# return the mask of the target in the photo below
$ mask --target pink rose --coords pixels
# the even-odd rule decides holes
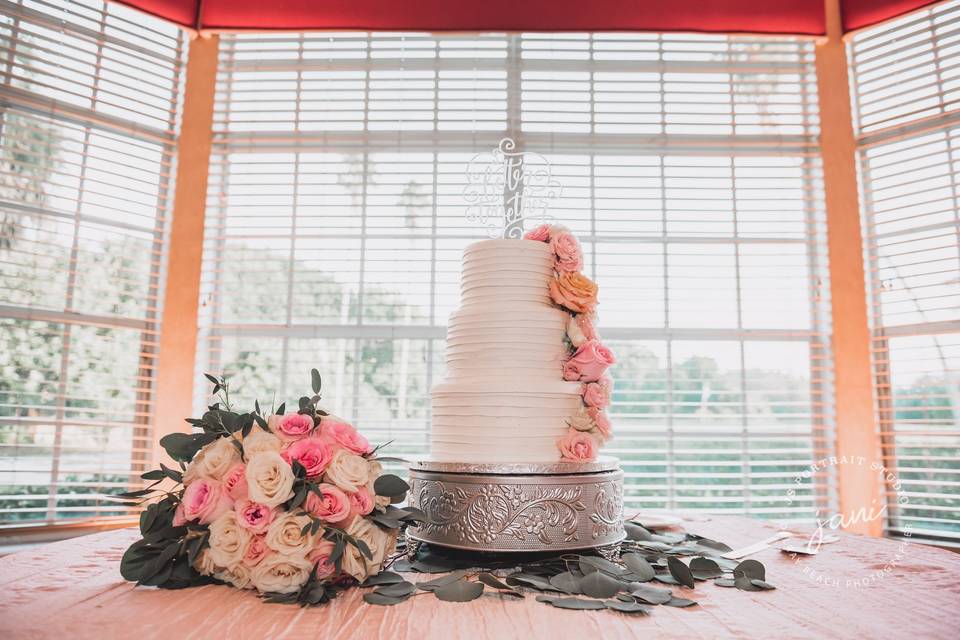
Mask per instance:
[[[201,524],[209,524],[231,508],[232,502],[221,483],[205,478],[198,478],[186,487],[182,500],[183,508],[183,517],[187,523],[198,519]]]
[[[243,500],[235,505],[235,511],[237,515],[237,519],[240,526],[245,528],[256,534],[264,533],[277,515],[276,509],[268,506],[247,500]]]
[[[596,340],[585,341],[564,365],[563,376],[565,380],[570,381],[594,382],[600,379],[608,367],[616,362],[611,351]]]
[[[561,453],[563,459],[575,461],[586,461],[594,459],[597,454],[597,445],[594,439],[587,433],[574,430],[570,430],[568,434],[558,442],[558,447]]]
[[[609,377],[605,376],[596,382],[590,382],[583,385],[583,401],[587,406],[602,409],[609,406],[612,386],[612,382]]]
[[[583,266],[582,251],[579,243],[575,236],[571,233],[566,231],[562,231],[550,237],[550,245],[556,257],[556,261],[555,266],[558,271],[567,272],[576,272],[582,270]]]
[[[524,235],[524,239],[540,242],[550,242],[550,226],[546,224],[537,227],[529,231]]]
[[[308,436],[314,427],[313,417],[301,414],[292,413],[281,416],[276,416],[272,427],[276,435],[282,440],[289,442],[301,439]]]
[[[265,535],[255,535],[250,538],[245,551],[242,563],[249,567],[255,566],[271,552],[265,541]]]
[[[314,547],[307,555],[308,560],[316,565],[317,574],[316,577],[322,579],[332,576],[336,570],[334,563],[330,562],[329,558],[335,547],[333,542],[321,538]]]
[[[588,407],[587,414],[594,423],[597,429],[604,439],[608,439],[611,434],[611,424],[607,415],[602,409],[595,407]]]
[[[304,504],[304,509],[321,520],[331,523],[341,522],[351,515],[351,502],[345,493],[333,485],[325,483],[318,485],[319,495],[311,490]]]
[[[311,437],[293,442],[280,456],[290,465],[295,460],[305,467],[308,478],[316,478],[321,476],[331,461],[334,452],[331,446],[321,438],[315,437]]]
[[[374,500],[369,490],[365,487],[361,487],[356,492],[349,494],[349,498],[351,505],[351,514],[363,516],[372,512],[374,508]]]
[[[245,474],[245,465],[241,463],[233,466],[225,475],[223,479],[224,487],[231,500],[238,501],[247,499],[248,487]]]
[[[334,420],[326,419],[321,419],[321,432],[329,441],[338,445],[353,453],[360,455],[368,453],[371,449],[369,441],[353,427],[346,423]]]

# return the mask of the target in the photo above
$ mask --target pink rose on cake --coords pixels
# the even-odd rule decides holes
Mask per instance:
[[[295,413],[290,413],[282,416],[272,415],[268,418],[268,425],[273,432],[282,440],[286,442],[290,442],[307,437],[314,428],[314,422],[312,417],[306,415]]]
[[[204,478],[198,478],[186,487],[181,503],[182,511],[181,515],[183,523],[190,522],[197,520],[202,524],[210,524],[230,509],[232,505],[232,501],[221,483]]]
[[[610,439],[611,434],[611,424],[607,415],[603,410],[596,407],[587,407],[587,414],[593,422],[597,430],[604,440]]]
[[[592,313],[596,307],[598,287],[594,282],[579,272],[562,272],[557,274],[549,281],[549,290],[551,298],[555,303],[572,311],[583,313]]]
[[[572,315],[568,320],[566,329],[567,335],[574,347],[579,347],[588,340],[599,340],[599,336],[595,328],[596,320],[595,314],[581,314]]]
[[[598,381],[586,383],[583,386],[582,392],[584,404],[590,407],[602,409],[609,406],[612,387],[612,380],[607,376],[603,376]]]
[[[321,436],[325,438],[330,442],[339,446],[353,453],[362,455],[370,452],[371,448],[369,441],[356,430],[353,426],[338,420],[332,419],[328,416],[321,419],[320,430]]]
[[[316,437],[309,437],[294,442],[280,455],[290,465],[295,459],[306,469],[307,477],[313,479],[321,476],[329,464],[333,456],[333,448],[324,439]]]
[[[565,380],[570,381],[594,382],[600,379],[608,367],[616,362],[611,351],[596,340],[585,341],[564,365],[563,376]]]
[[[567,231],[562,231],[552,235],[549,242],[552,250],[556,258],[555,267],[557,271],[564,272],[579,272],[583,267],[582,250],[576,237],[571,233]]]
[[[340,523],[351,516],[352,509],[351,502],[347,495],[336,487],[330,484],[323,483],[317,486],[318,493],[311,491],[305,501],[304,508],[307,512],[321,520],[331,523]]]
[[[524,239],[539,242],[550,242],[550,225],[544,224],[529,231],[524,235]]]
[[[574,461],[586,461],[593,460],[597,455],[597,444],[595,440],[592,436],[585,432],[574,430],[570,430],[567,435],[558,442],[558,447],[563,459]]]

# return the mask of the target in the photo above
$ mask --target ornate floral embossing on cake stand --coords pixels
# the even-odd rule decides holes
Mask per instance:
[[[410,466],[410,504],[426,512],[428,521],[409,529],[408,538],[414,553],[421,542],[463,550],[489,552],[559,552],[594,549],[606,557],[616,556],[624,536],[622,516],[623,474],[616,459],[605,457],[587,464],[569,462],[488,464],[421,461]]]

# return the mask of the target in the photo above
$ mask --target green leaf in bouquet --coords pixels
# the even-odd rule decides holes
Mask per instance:
[[[254,416],[255,423],[265,432],[269,433],[270,431],[267,420],[258,414]]]
[[[313,407],[310,398],[306,396],[300,397],[298,402],[299,408],[300,413],[308,414],[312,414]]]
[[[319,395],[321,393],[322,383],[321,375],[317,369],[313,368],[311,371],[311,386],[314,393]]]
[[[668,560],[668,569],[672,577],[681,585],[691,588],[695,588],[695,581],[692,573],[689,567],[679,559],[671,556]]]
[[[140,475],[141,478],[145,480],[162,480],[165,476],[163,469],[157,469],[148,471]]]
[[[471,601],[480,597],[484,590],[484,585],[479,582],[468,581],[461,578],[461,580],[448,584],[442,586],[433,591],[434,595],[440,600],[450,602],[466,602]]]
[[[218,436],[215,434],[203,433],[186,434],[177,432],[168,434],[160,439],[159,443],[171,458],[178,461],[186,462],[190,462],[198,451],[208,444],[216,440]]]
[[[205,378],[213,384],[215,385],[219,385],[220,384],[220,380],[216,377],[209,373],[204,373]]]
[[[376,495],[388,497],[403,496],[409,491],[410,487],[402,478],[392,474],[384,474],[377,478],[374,483],[374,491]]]
[[[164,476],[178,483],[182,483],[183,480],[182,475],[179,471],[173,470],[161,463],[160,462],[161,471]]]
[[[350,538],[350,542],[354,545],[367,560],[371,561],[373,560],[373,556],[372,552],[367,544],[362,540],[358,538]]]
[[[374,586],[396,584],[404,581],[404,578],[400,575],[391,571],[381,571],[378,573],[368,577],[358,586],[363,587],[370,587]]]
[[[285,410],[286,404],[285,402],[282,402],[279,406],[274,413],[277,415],[281,416],[285,414]]]

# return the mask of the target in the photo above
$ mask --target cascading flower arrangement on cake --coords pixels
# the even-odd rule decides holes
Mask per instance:
[[[569,431],[557,444],[563,459],[581,461],[594,459],[600,446],[611,437],[611,424],[606,412],[612,394],[612,379],[604,373],[615,361],[613,353],[601,343],[596,327],[596,314],[598,286],[582,273],[583,263],[582,250],[576,237],[562,225],[542,225],[526,233],[524,239],[548,243],[555,257],[553,278],[549,280],[549,293],[553,302],[571,314],[566,326],[566,337],[570,344],[569,356],[563,364],[562,375],[564,380],[581,383],[582,407],[568,419]]]
[[[186,420],[202,432],[169,434],[159,441],[180,470],[164,466],[141,475],[154,483],[147,488],[118,495],[130,504],[149,502],[139,519],[142,537],[125,552],[121,565],[122,577],[140,584],[176,589],[217,581],[243,589],[255,589],[272,602],[297,602],[304,605],[326,602],[341,590],[377,574],[395,548],[399,528],[423,516],[417,509],[391,506],[404,500],[409,486],[399,477],[384,473],[376,450],[353,426],[319,407],[321,381],[318,371],[312,370],[313,396],[300,398],[298,411],[286,413],[284,404],[265,416],[258,403],[250,413],[237,413],[230,409],[228,381],[207,374],[219,399],[201,418]],[[172,488],[159,488],[166,480],[175,483]]]

